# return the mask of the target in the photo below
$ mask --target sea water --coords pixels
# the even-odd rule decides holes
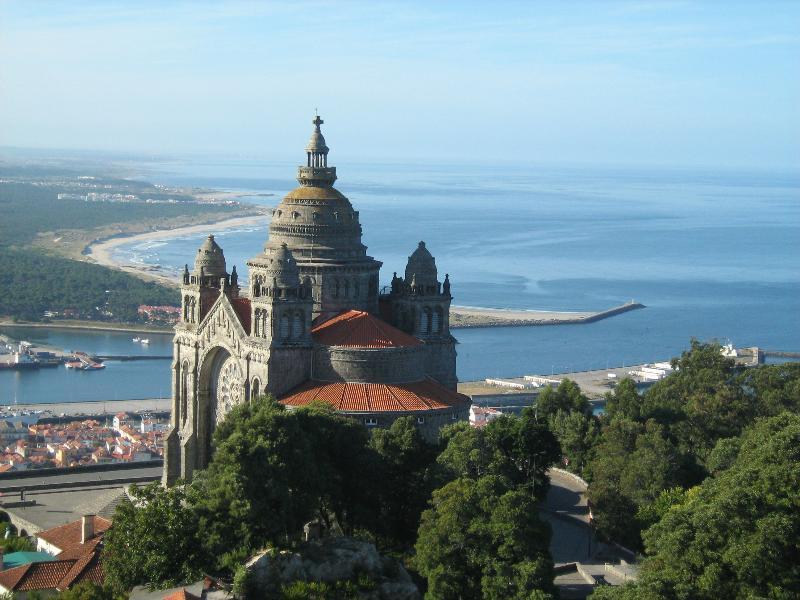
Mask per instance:
[[[358,209],[369,254],[384,262],[381,285],[389,284],[393,272],[403,273],[407,257],[423,239],[435,257],[441,276],[449,272],[455,304],[486,307],[570,311],[602,310],[633,299],[648,307],[592,324],[453,330],[458,340],[458,376],[462,380],[591,369],[668,359],[686,349],[692,337],[771,349],[800,350],[800,274],[797,257],[800,240],[800,172],[760,172],[669,169],[559,168],[520,165],[442,164],[364,164],[338,163],[338,187]],[[293,165],[244,160],[149,164],[149,181],[242,191],[255,203],[273,206],[295,185]],[[185,262],[190,264],[205,234],[215,233],[230,266],[236,264],[241,277],[246,277],[245,260],[259,253],[267,238],[267,223],[259,227],[207,233],[119,246],[115,257],[125,262],[155,264],[177,278]],[[169,363],[138,366],[152,371],[152,381],[169,382]],[[132,388],[129,397],[143,396]]]

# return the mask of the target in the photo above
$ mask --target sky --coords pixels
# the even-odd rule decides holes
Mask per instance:
[[[570,1],[308,2],[29,1],[0,0],[0,146],[99,150],[153,155],[190,154],[289,158],[302,153],[315,109],[319,110],[332,156],[377,161],[506,161],[538,163],[755,167],[800,167],[800,2],[713,0]]]

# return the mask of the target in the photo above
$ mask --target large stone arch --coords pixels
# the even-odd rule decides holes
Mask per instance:
[[[211,455],[211,438],[217,425],[235,405],[246,400],[249,388],[245,364],[226,345],[216,345],[204,352],[200,365],[198,376],[197,425],[198,457],[198,465],[200,469],[207,466]]]

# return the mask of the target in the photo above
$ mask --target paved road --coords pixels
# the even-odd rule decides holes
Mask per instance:
[[[555,564],[586,561],[595,549],[588,517],[589,512],[586,496],[586,486],[570,476],[551,470],[549,474],[551,479],[551,487],[545,500],[542,504],[541,516],[551,524],[553,533],[550,548]]]

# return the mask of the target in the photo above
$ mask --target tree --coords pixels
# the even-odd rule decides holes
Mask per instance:
[[[743,434],[739,454],[731,466],[705,482],[683,502],[669,509],[661,520],[643,534],[648,556],[642,565],[639,581],[632,588],[603,598],[666,598],[710,600],[714,598],[795,598],[800,596],[800,482],[797,477],[800,467],[800,415],[784,413],[779,416],[760,420]]]
[[[85,581],[67,590],[61,592],[56,596],[57,600],[124,600],[128,596],[115,592],[109,585],[100,585]]]
[[[210,555],[220,557],[218,567],[230,569],[249,551],[268,544],[285,545],[298,538],[305,523],[316,518],[330,526],[333,521],[347,533],[373,512],[369,502],[375,497],[370,485],[375,478],[367,431],[354,420],[338,414],[327,405],[317,404],[290,412],[269,396],[236,406],[214,432],[214,454],[207,470],[197,474],[191,485],[190,498],[197,511],[205,545]]]
[[[640,412],[642,399],[636,388],[636,385],[631,378],[624,378],[616,386],[613,392],[607,393],[605,397],[605,413],[608,419],[612,419],[618,416],[635,420],[640,417]]]
[[[536,412],[539,418],[547,419],[552,415],[556,413],[559,409],[568,412],[578,412],[588,416],[592,413],[591,406],[586,396],[583,395],[578,385],[573,381],[569,379],[563,379],[557,388],[546,387],[540,394],[537,400],[536,407]]]
[[[389,429],[378,429],[374,431],[369,444],[380,463],[377,480],[379,502],[378,515],[372,528],[387,541],[405,545],[414,543],[421,515],[433,491],[440,482],[436,467],[437,448],[426,442],[415,425],[412,417],[403,417],[394,421]]]
[[[599,436],[597,421],[594,417],[576,411],[568,412],[559,408],[548,420],[549,429],[553,432],[559,443],[564,457],[567,461],[566,465],[568,469],[581,475],[589,459],[593,448]]]
[[[551,598],[553,593],[553,564],[548,552],[550,537],[550,526],[540,520],[535,499],[523,490],[513,490],[504,478],[491,475],[477,479],[459,478],[433,493],[431,508],[423,513],[416,549],[415,563],[419,572],[428,580],[427,600]]]
[[[142,488],[130,487],[132,501],[119,504],[114,512],[113,527],[105,533],[102,560],[107,582],[117,591],[124,592],[139,584],[161,585],[175,585],[197,578],[208,561],[202,552],[197,517],[191,507],[187,505],[184,489],[178,486],[166,489],[154,483]]]
[[[518,417],[505,415],[493,420],[481,429],[464,426],[447,431],[447,445],[436,461],[446,469],[451,478],[466,477],[477,479],[489,474],[505,477],[513,486],[524,487],[533,494],[541,498],[546,493],[548,483],[546,471],[561,458],[561,450],[557,440],[544,422],[537,421],[534,411],[527,409]]]

